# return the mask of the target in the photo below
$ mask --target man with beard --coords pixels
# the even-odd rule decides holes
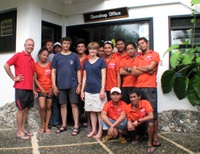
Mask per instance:
[[[132,70],[132,74],[136,76],[137,76],[137,80],[136,87],[140,88],[142,93],[142,99],[144,99],[148,100],[151,104],[154,110],[154,111],[155,131],[153,139],[153,146],[160,146],[161,144],[158,138],[158,134],[157,136],[158,130],[158,122],[157,103],[157,86],[156,77],[158,69],[158,65],[160,61],[159,54],[156,52],[149,49],[149,43],[146,38],[142,37],[140,38],[139,38],[137,42],[139,50],[143,51],[142,52],[142,54],[137,57],[134,62],[134,65]]]

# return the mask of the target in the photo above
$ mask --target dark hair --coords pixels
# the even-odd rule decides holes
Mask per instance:
[[[45,50],[49,53],[47,48],[41,48],[38,53],[38,57],[44,50],[45,52]]]
[[[53,41],[49,40],[48,39],[45,43],[45,45],[49,42],[51,42],[53,45]]]
[[[114,47],[112,41],[105,41],[103,45],[103,48],[106,44],[110,44],[112,47],[113,48]]]
[[[72,41],[70,37],[66,36],[66,37],[61,38],[60,42],[61,44],[65,41],[69,41],[71,46],[72,42]]]
[[[148,40],[144,37],[140,37],[139,39],[138,37],[137,43],[137,45],[139,41],[144,40],[147,44]]]
[[[84,39],[80,38],[78,40],[77,38],[76,45],[77,48],[78,44],[84,44],[85,48],[86,46],[86,41]]]
[[[129,42],[131,43],[127,43],[125,47],[125,50],[128,45],[132,45],[136,50],[137,48],[136,44],[132,42],[133,43]]]
[[[138,88],[134,88],[129,91],[129,95],[135,93],[139,96],[141,96],[141,94],[142,94],[140,89]]]
[[[117,39],[116,40],[116,45],[117,43],[117,42],[122,41],[125,45],[125,40],[121,38]]]

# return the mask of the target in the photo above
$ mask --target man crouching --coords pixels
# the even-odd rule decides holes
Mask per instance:
[[[146,100],[140,100],[141,96],[141,94],[140,89],[136,88],[134,88],[129,92],[129,96],[131,103],[132,104],[127,105],[126,110],[127,117],[128,121],[127,128],[128,126],[128,131],[133,132],[137,135],[135,137],[132,141],[132,144],[137,144],[143,136],[146,130],[147,130],[148,135],[147,152],[150,153],[154,152],[155,150],[152,143],[153,142],[154,130],[154,126],[153,117],[154,119],[153,113],[153,109],[149,102]]]
[[[119,139],[121,142],[122,143],[126,143],[127,141],[122,135],[123,131],[127,130],[127,125],[126,114],[125,110],[127,105],[126,103],[120,100],[122,96],[121,91],[118,87],[113,87],[110,92],[110,95],[111,99],[109,102],[105,103],[102,111],[101,114],[102,121],[101,121],[103,128],[103,130],[107,130],[107,134],[103,139],[103,141],[104,143],[113,138],[117,138],[119,134]]]

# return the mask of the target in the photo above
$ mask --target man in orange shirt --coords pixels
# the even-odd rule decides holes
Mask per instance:
[[[103,138],[103,142],[105,143],[106,142],[110,139],[115,138],[119,135],[120,136],[119,138],[122,144],[127,142],[125,138],[122,135],[122,133],[126,130],[127,124],[125,109],[126,109],[126,103],[120,100],[122,96],[121,94],[121,90],[117,87],[113,87],[110,92],[110,96],[112,100],[111,100],[104,104],[101,114],[102,121],[101,122],[103,127],[104,128],[102,129],[107,131],[107,136]]]
[[[125,47],[125,43],[124,39],[116,39],[116,47],[118,51],[115,53],[114,52],[114,57],[116,57],[119,61],[120,62],[123,57],[128,56],[128,54],[126,52]]]
[[[132,75],[131,71],[132,69],[135,58],[138,54],[136,54],[137,50],[136,52],[137,46],[133,43],[128,43],[126,46],[126,50],[128,54],[128,56],[126,56],[123,58],[122,59],[119,66],[119,71],[122,78],[122,89],[121,87],[122,93],[122,100],[126,102],[128,105],[130,102],[129,96],[129,92],[132,88],[136,87],[136,76]]]
[[[130,91],[129,95],[131,103],[132,104],[127,105],[126,110],[127,117],[128,121],[127,128],[128,126],[128,131],[137,133],[136,134],[136,135],[132,142],[132,144],[137,144],[142,138],[145,132],[145,130],[147,130],[148,136],[148,140],[147,147],[148,153],[151,153],[155,151],[155,149],[153,146],[152,141],[153,143],[154,130],[153,111],[153,109],[150,103],[146,100],[140,100],[141,96],[141,92],[140,89],[136,88],[135,88]]]
[[[78,39],[76,42],[76,48],[77,54],[80,62],[81,70],[80,68],[81,72],[81,80],[82,82],[83,74],[84,70],[83,69],[84,61],[89,59],[89,57],[90,56],[86,55],[85,51],[86,53],[86,43],[84,39]],[[79,111],[80,113],[80,118],[82,114],[86,113],[84,114],[86,114],[87,118],[87,124],[85,123],[82,124],[85,126],[87,126],[89,133],[91,130],[91,126],[89,113],[87,112],[85,113],[84,106],[84,100],[83,102],[80,96],[78,100]]]
[[[142,99],[144,99],[148,100],[151,104],[154,110],[154,111],[155,131],[153,145],[156,146],[160,146],[161,144],[158,138],[158,134],[157,136],[158,130],[158,122],[157,103],[157,85],[156,78],[158,67],[158,65],[160,61],[159,55],[157,52],[150,50],[149,49],[149,44],[146,38],[142,37],[137,40],[138,47],[142,52],[142,54],[137,57],[134,62],[134,66],[132,70],[132,74],[137,76],[137,80],[136,87],[140,88],[142,92]]]
[[[106,88],[105,86],[108,101],[111,100],[110,95],[110,91],[112,87],[120,87],[121,83],[121,80],[118,68],[119,68],[119,66],[117,62],[117,58],[114,57],[112,53],[113,51],[113,45],[111,41],[105,41],[103,46],[104,50],[104,58],[106,62]]]

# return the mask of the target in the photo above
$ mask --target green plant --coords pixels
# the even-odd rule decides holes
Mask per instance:
[[[170,47],[164,54],[164,55],[169,52],[172,51],[170,59],[170,62],[171,68],[165,71],[162,75],[161,79],[161,83],[162,89],[164,94],[169,92],[173,89],[175,94],[179,100],[183,99],[187,96],[188,99],[190,103],[194,106],[200,106],[200,47],[194,45],[194,38],[196,23],[197,22],[196,15],[194,10],[192,10],[192,14],[190,14],[194,17],[192,18],[191,23],[193,24],[193,28],[191,30],[192,34],[190,43],[189,44],[189,40],[184,41],[182,45],[175,44]],[[200,0],[192,0],[192,5],[200,4]]]

